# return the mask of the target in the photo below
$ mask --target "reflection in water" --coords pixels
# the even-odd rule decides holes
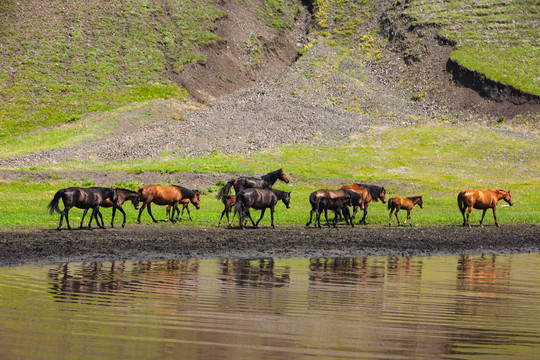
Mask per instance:
[[[279,287],[287,285],[290,280],[289,268],[282,269],[277,275],[274,270],[274,258],[249,259],[241,257],[237,259],[225,259],[221,260],[221,275],[219,279],[225,282],[233,282],[238,285],[243,286],[270,287]]]
[[[5,358],[151,358],[171,356],[189,358],[267,358],[284,359],[313,357],[320,358],[411,358],[420,359],[443,358],[533,358],[540,350],[540,254],[464,256],[261,259],[191,259],[100,262],[0,268],[0,347]]]

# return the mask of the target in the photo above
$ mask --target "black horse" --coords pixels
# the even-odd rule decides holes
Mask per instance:
[[[221,188],[216,197],[221,200],[225,195],[229,194],[231,187],[234,187],[236,194],[239,194],[243,189],[252,188],[259,188],[266,189],[270,188],[274,185],[277,180],[281,180],[285,182],[285,183],[289,183],[289,178],[285,174],[282,169],[280,169],[259,177],[261,178],[247,177],[240,177],[233,179],[229,181]]]
[[[51,215],[56,212],[61,214],[58,230],[61,230],[63,219],[65,215],[68,230],[71,230],[68,217],[69,210],[73,207],[81,208],[86,210],[91,208],[93,210],[91,216],[88,226],[91,229],[91,222],[95,216],[98,227],[104,228],[102,216],[100,225],[97,216],[101,215],[98,210],[101,205],[107,200],[110,200],[116,206],[118,199],[118,194],[116,189],[100,187],[83,188],[77,187],[69,187],[58,191],[55,195],[53,199],[48,205],[49,212]],[[64,210],[61,211],[59,207],[59,200],[62,199],[64,206]]]
[[[278,201],[283,201],[287,208],[290,208],[290,192],[288,192],[272,189],[265,189],[249,188],[242,191],[236,195],[236,200],[235,209],[239,216],[240,228],[244,230],[244,217],[247,215],[256,229],[263,217],[266,209],[270,207],[271,213],[271,224],[272,228],[275,228],[274,223],[274,209]],[[250,208],[262,210],[259,220],[255,223],[253,220],[249,211]]]
[[[125,226],[126,220],[126,214],[122,207],[125,201],[132,201],[133,206],[137,211],[139,208],[139,195],[137,192],[121,188],[117,188],[118,199],[115,205],[110,199],[106,199],[100,206],[106,208],[113,207],[111,223],[111,227],[114,228],[114,220],[117,208],[123,215],[123,219],[122,228],[126,227]],[[82,217],[80,227],[82,228],[83,221],[87,213],[88,209],[85,209]],[[98,209],[98,216],[102,219],[101,213]],[[102,221],[102,226],[104,227],[103,219]],[[96,217],[96,221],[99,219]]]

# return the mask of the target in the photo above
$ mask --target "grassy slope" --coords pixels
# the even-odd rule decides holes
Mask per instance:
[[[436,24],[441,26],[441,35],[456,42],[456,50],[452,52],[452,57],[464,66],[482,72],[492,79],[515,86],[517,88],[533,94],[540,95],[540,3],[535,0],[514,0],[510,1],[490,0],[473,0],[449,1],[415,0],[410,2],[406,9],[407,13],[417,19],[417,23],[424,24]]]

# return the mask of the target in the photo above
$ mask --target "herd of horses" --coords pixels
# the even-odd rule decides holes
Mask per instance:
[[[200,209],[200,192],[176,185],[147,185],[135,192],[127,189],[102,187],[71,187],[59,190],[48,205],[49,214],[60,213],[60,219],[57,230],[61,230],[64,218],[68,229],[72,229],[69,222],[69,210],[74,207],[84,209],[79,227],[83,228],[83,222],[88,210],[92,210],[88,224],[89,229],[94,218],[98,227],[106,228],[99,208],[113,208],[112,212],[111,227],[114,227],[114,220],[117,209],[123,214],[122,228],[126,224],[126,214],[121,205],[130,200],[134,207],[139,210],[137,221],[140,225],[142,212],[146,209],[153,221],[158,222],[152,214],[151,203],[166,207],[166,222],[169,218],[174,222],[181,220],[186,209],[190,220],[189,204],[193,204],[196,209]],[[274,220],[275,207],[280,200],[290,209],[291,193],[272,188],[278,180],[289,183],[289,179],[281,168],[259,178],[251,177],[238,177],[227,182],[218,192],[217,197],[225,205],[217,226],[221,225],[222,219],[226,215],[229,226],[232,226],[229,215],[233,208],[239,217],[239,225],[243,230],[249,218],[255,229],[264,216],[266,209],[270,209],[271,219],[271,227],[275,229]],[[386,191],[384,187],[364,184],[344,185],[338,190],[323,189],[312,192],[308,198],[311,205],[310,218],[305,226],[311,226],[315,214],[314,226],[321,227],[320,218],[324,211],[327,226],[331,226],[327,215],[329,210],[334,212],[333,226],[337,228],[342,218],[346,224],[354,227],[353,220],[360,209],[364,213],[358,224],[366,224],[367,211],[371,201],[386,203]],[[482,190],[473,189],[461,191],[458,195],[458,206],[463,217],[463,226],[469,226],[469,216],[473,208],[483,210],[480,226],[482,225],[486,211],[492,209],[496,227],[499,226],[496,216],[496,205],[501,200],[506,201],[509,205],[513,205],[510,191],[502,190]],[[403,222],[404,226],[408,221],[411,226],[411,211],[414,206],[424,207],[422,196],[412,197],[393,197],[388,200],[389,218],[389,227],[394,214],[399,227],[400,223],[398,216],[400,210],[407,211],[407,219]],[[257,223],[252,219],[250,209],[262,210]],[[61,199],[64,205],[63,211],[58,205]],[[236,194],[228,194],[233,187]],[[181,216],[179,206],[182,205]]]

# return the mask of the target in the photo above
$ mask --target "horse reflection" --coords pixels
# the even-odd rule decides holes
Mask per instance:
[[[108,263],[100,262],[85,263],[75,272],[72,264],[66,263],[50,270],[48,276],[51,281],[50,292],[54,296],[55,301],[64,302],[87,303],[97,303],[101,305],[110,305],[91,294],[115,292],[122,289],[127,286],[130,282],[123,279],[122,275],[125,271],[125,262],[113,262]]]
[[[289,268],[285,269],[278,274],[275,273],[274,264],[274,259],[270,258],[254,259],[245,259],[240,258],[236,259],[223,259],[221,262],[221,275],[220,280],[227,282],[233,282],[237,285],[242,286],[248,286],[270,288],[288,286],[290,279]]]

